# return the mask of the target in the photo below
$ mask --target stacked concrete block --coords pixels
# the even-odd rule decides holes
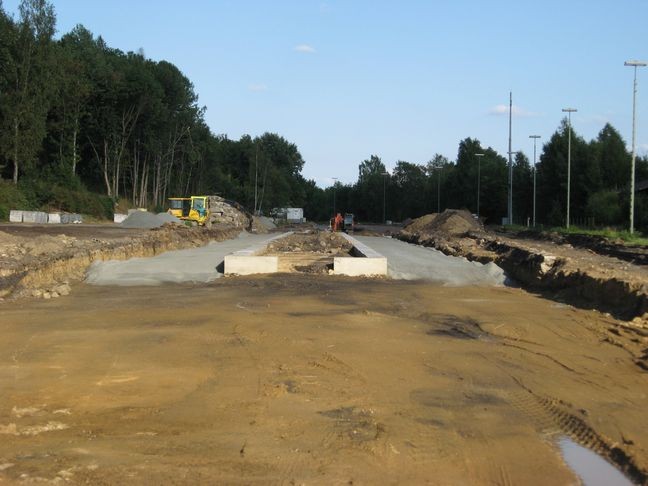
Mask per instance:
[[[19,223],[23,221],[23,211],[17,210],[12,210],[10,211],[9,220],[10,222]]]
[[[82,216],[78,214],[74,213],[62,213],[61,216],[61,223],[66,224],[78,223],[82,223]]]
[[[41,224],[43,223],[47,223],[47,213],[42,212],[38,211],[23,211],[23,215],[22,222],[27,223],[37,223]]]
[[[61,222],[61,214],[59,213],[49,213],[48,216],[47,222],[50,224],[60,224]]]

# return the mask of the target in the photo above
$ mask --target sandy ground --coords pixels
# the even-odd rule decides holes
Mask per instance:
[[[617,333],[616,341],[607,340],[606,330],[619,324],[595,312],[581,311],[507,287],[447,287],[418,282],[293,275],[254,278],[225,278],[206,285],[169,285],[153,287],[113,287],[79,286],[70,296],[53,301],[15,302],[0,306],[0,477],[5,483],[41,481],[104,484],[573,484],[578,480],[562,460],[556,442],[565,435],[602,452],[616,443],[641,471],[648,467],[647,375],[634,365],[625,347],[626,340],[644,338]]]

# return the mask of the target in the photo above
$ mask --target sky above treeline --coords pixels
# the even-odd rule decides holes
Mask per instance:
[[[648,4],[645,0],[489,1],[274,0],[112,0],[108,2],[81,0],[54,0],[59,37],[80,23],[114,47],[128,52],[142,49],[148,58],[173,62],[193,81],[201,105],[207,106],[206,120],[212,131],[237,140],[242,134],[259,135],[267,131],[278,133],[298,146],[306,162],[303,174],[323,186],[331,185],[333,176],[345,184],[356,181],[359,163],[373,154],[380,156],[389,169],[399,160],[424,164],[437,152],[454,160],[460,140],[471,136],[505,155],[508,149],[508,92],[513,91],[513,150],[523,150],[532,160],[533,144],[528,135],[538,134],[545,142],[560,124],[565,106],[579,109],[571,116],[575,131],[589,140],[609,121],[631,146],[633,69],[623,65],[626,59],[648,60]],[[638,69],[637,153],[648,154],[648,67]],[[16,13],[19,0],[3,0],[5,11]]]

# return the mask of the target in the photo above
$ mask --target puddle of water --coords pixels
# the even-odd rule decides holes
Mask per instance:
[[[592,451],[578,444],[566,437],[562,437],[557,441],[565,461],[568,465],[580,478],[585,486],[632,486],[633,483],[626,478],[622,473],[604,459]]]

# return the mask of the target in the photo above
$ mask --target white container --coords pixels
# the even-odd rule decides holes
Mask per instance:
[[[60,213],[49,213],[48,216],[47,222],[50,224],[60,224],[61,222],[61,217]]]
[[[296,222],[301,223],[303,220],[303,208],[286,208],[286,218],[288,222]]]

